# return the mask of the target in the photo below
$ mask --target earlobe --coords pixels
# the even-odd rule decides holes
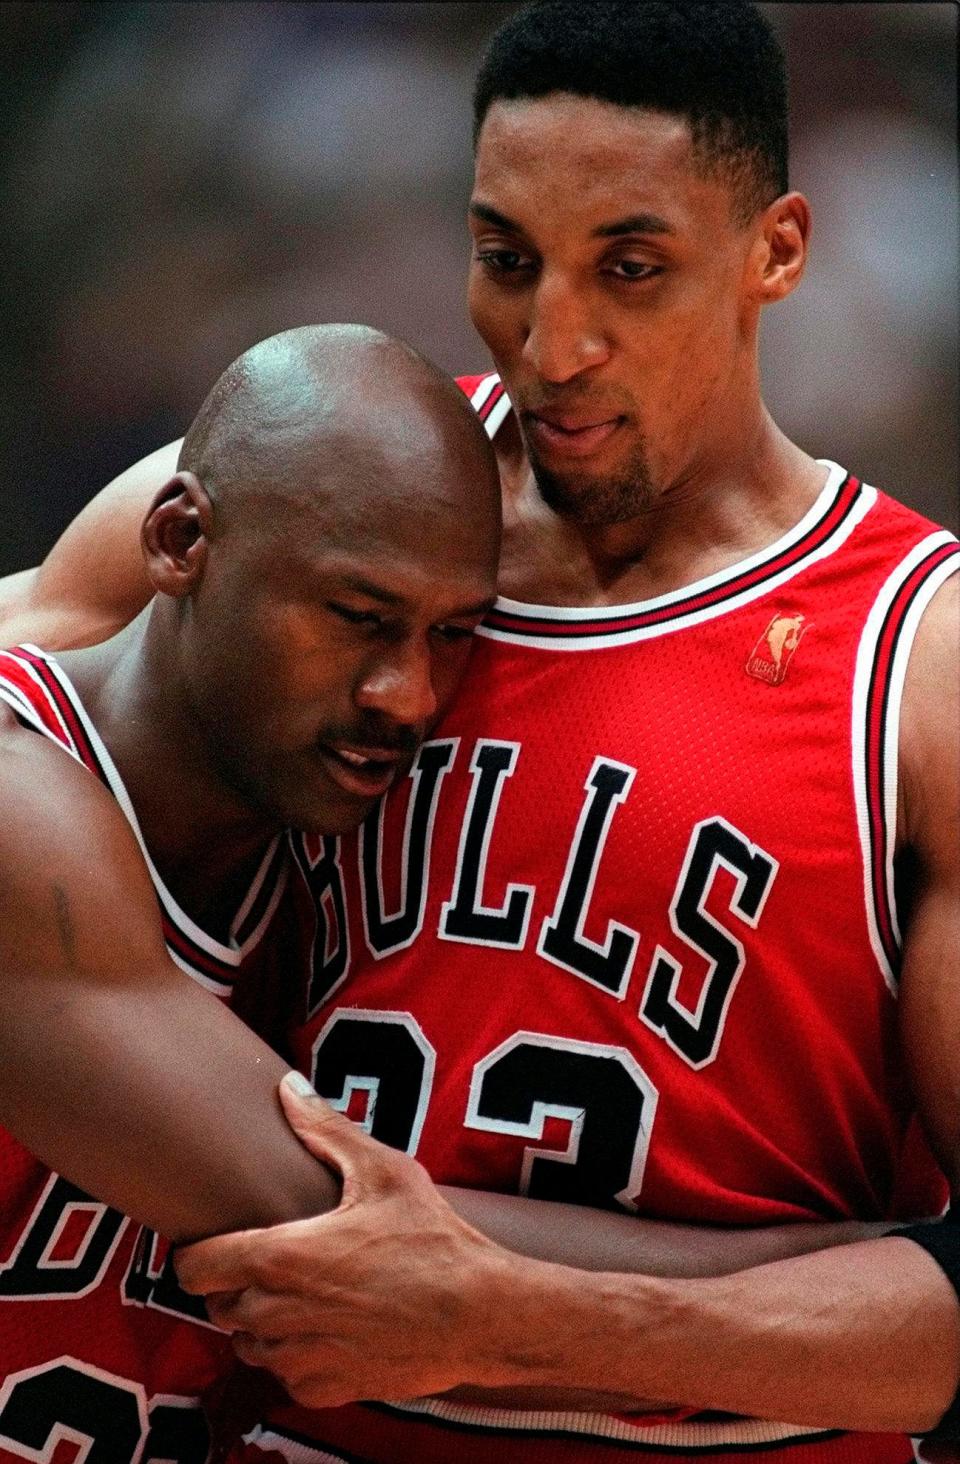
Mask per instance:
[[[185,596],[194,588],[202,574],[205,563],[213,515],[210,498],[199,479],[191,472],[181,471],[168,481],[155,497],[141,530],[141,541],[149,574],[157,591],[175,597]]]
[[[765,247],[763,264],[758,293],[761,304],[772,303],[789,295],[801,280],[806,265],[811,229],[811,216],[808,202],[801,193],[792,192],[782,196],[769,206],[762,221],[762,231]]]

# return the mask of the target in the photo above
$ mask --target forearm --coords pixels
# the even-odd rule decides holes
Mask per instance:
[[[707,1280],[668,1280],[609,1273],[593,1275],[560,1266],[521,1262],[509,1284],[510,1306],[487,1311],[490,1358],[478,1357],[478,1368],[498,1357],[503,1366],[497,1380],[505,1387],[574,1388],[621,1398],[675,1397],[692,1406],[822,1427],[920,1432],[935,1425],[953,1397],[960,1371],[960,1313],[954,1291],[937,1264],[911,1241],[891,1237],[786,1260]]]
[[[662,1277],[689,1278],[724,1275],[778,1260],[881,1236],[890,1230],[894,1222],[814,1221],[736,1229],[664,1222],[589,1208],[452,1187],[441,1187],[445,1198],[462,1218],[500,1245],[523,1256],[592,1271],[630,1272]]]
[[[782,1259],[878,1237],[892,1229],[892,1222],[806,1222],[742,1229],[726,1229],[670,1223],[555,1203],[448,1187],[442,1191],[453,1208],[478,1230],[517,1254],[594,1272],[642,1273],[652,1277],[687,1278],[722,1276]],[[668,1397],[681,1404],[688,1401],[675,1391],[657,1398],[639,1398],[637,1393],[593,1392],[580,1387],[526,1387],[494,1389],[462,1388],[449,1395],[458,1401],[506,1408],[578,1411],[649,1411],[664,1408]]]

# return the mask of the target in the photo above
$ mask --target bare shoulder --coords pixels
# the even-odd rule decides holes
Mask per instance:
[[[100,642],[117,631],[142,609],[152,592],[145,570],[140,544],[140,528],[153,497],[175,473],[180,443],[175,442],[162,447],[119,475],[84,508],[63,534],[40,566],[0,579],[0,644],[9,645],[24,641],[35,642],[50,650]]]
[[[9,706],[0,702],[0,802],[5,812],[0,824],[0,946],[4,981],[28,965],[35,974],[55,962],[66,913],[83,956],[81,969],[94,971],[110,950],[156,954],[162,950],[162,937],[151,880],[135,837],[115,799],[99,779],[55,741],[22,725]],[[121,928],[116,920],[119,910],[124,912]]]
[[[899,1012],[902,1051],[925,1130],[955,1195],[960,1195],[960,967],[960,619],[960,580],[955,574],[936,591],[920,621],[907,667],[900,720],[899,845],[905,860],[907,913],[900,983]]]
[[[960,864],[957,858],[960,811],[960,574],[955,573],[935,592],[919,623],[905,675],[900,723],[901,839],[918,849],[939,850],[957,868]]]

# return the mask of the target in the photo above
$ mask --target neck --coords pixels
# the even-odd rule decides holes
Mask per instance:
[[[165,884],[186,913],[212,935],[223,939],[267,845],[277,830],[262,814],[250,809],[218,776],[183,691],[172,651],[176,639],[157,621],[173,607],[160,604],[146,609],[132,624],[104,644],[57,656],[73,683],[118,769],[136,813],[147,848]]]
[[[787,439],[761,404],[750,429],[739,428],[732,448],[711,461],[695,463],[675,477],[646,511],[626,522],[608,526],[585,525],[553,513],[542,501],[515,425],[497,445],[505,496],[505,545],[501,591],[514,599],[562,605],[602,606],[644,600],[669,593],[733,565],[769,545],[798,522],[824,486],[826,470]]]

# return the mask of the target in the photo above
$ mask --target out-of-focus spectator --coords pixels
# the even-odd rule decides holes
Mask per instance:
[[[255,339],[310,319],[362,319],[405,336],[454,371],[485,364],[462,305],[467,243],[463,214],[470,180],[470,78],[483,40],[510,4],[23,4],[0,7],[0,33],[9,80],[3,147],[5,376],[0,404],[0,499],[5,521],[0,571],[36,559],[82,502],[127,462],[179,432],[222,367]],[[947,522],[956,522],[957,177],[955,100],[956,12],[950,4],[771,5],[787,47],[792,77],[795,182],[814,202],[815,240],[811,270],[799,295],[769,316],[764,345],[771,407],[787,432]]]

